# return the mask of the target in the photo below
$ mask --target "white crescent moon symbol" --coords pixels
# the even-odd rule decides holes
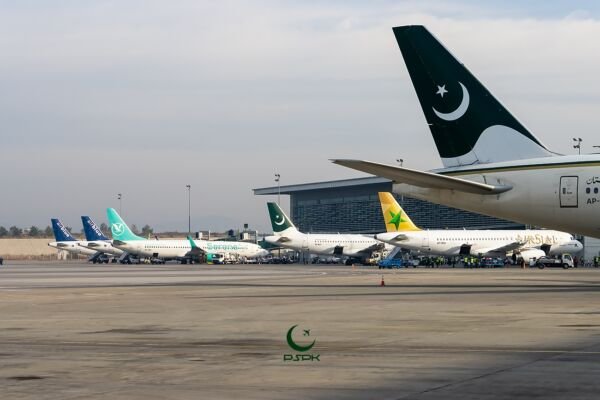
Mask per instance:
[[[461,103],[457,109],[452,112],[448,113],[442,113],[438,111],[433,107],[432,108],[435,114],[441,119],[448,121],[452,121],[456,120],[464,115],[468,108],[470,100],[469,93],[465,86],[460,82],[458,82],[462,88],[463,98]]]
[[[283,217],[279,216],[277,217],[282,219],[281,222],[276,222],[278,221],[274,220],[274,223],[279,226],[284,224],[285,223],[285,219]]]

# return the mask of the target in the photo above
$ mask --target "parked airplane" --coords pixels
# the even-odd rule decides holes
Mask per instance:
[[[560,155],[549,150],[497,101],[489,91],[422,26],[402,26],[393,29],[418,97],[445,168],[429,172],[359,160],[332,160],[337,164],[390,179],[394,182],[393,191],[404,195],[501,218],[600,238],[600,165],[600,155]]]
[[[81,241],[72,236],[72,235],[69,231],[59,219],[52,218],[51,221],[56,241],[48,243],[49,246],[60,250],[64,250],[74,254],[89,256],[96,256],[99,252],[82,246],[83,244],[87,245],[87,241]]]
[[[81,243],[80,246],[83,246],[93,250],[113,255],[117,257],[122,256],[125,252],[122,250],[112,246],[112,240],[102,233],[101,229],[98,226],[89,216],[81,216],[82,222],[87,243],[85,244]]]
[[[391,194],[387,192],[380,192],[379,197],[387,232],[375,235],[376,239],[396,246],[429,254],[446,256],[471,255],[503,258],[515,253],[528,262],[531,257],[537,259],[548,254],[561,254],[581,251],[584,247],[571,234],[550,230],[422,230],[416,226]]]
[[[325,255],[346,256],[351,257],[347,262],[349,265],[354,259],[360,262],[364,262],[372,256],[374,252],[381,252],[385,250],[392,250],[393,246],[387,245],[375,239],[359,234],[306,234],[298,231],[292,222],[279,206],[275,203],[267,203],[274,235],[265,237],[266,242],[297,250],[309,252],[313,254]]]
[[[127,225],[113,208],[107,208],[107,214],[110,228],[112,233],[113,241],[113,246],[129,253],[144,257],[166,260],[177,260],[183,263],[193,260],[195,251],[191,251],[192,247],[188,240],[147,240],[134,234]],[[232,241],[217,241],[195,240],[196,247],[208,257],[213,254],[220,254],[227,253],[236,255],[241,257],[252,258],[265,256],[269,253],[256,244],[246,242]]]

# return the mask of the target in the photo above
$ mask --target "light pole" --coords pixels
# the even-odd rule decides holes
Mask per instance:
[[[580,156],[581,152],[581,145],[582,139],[580,138],[573,138],[571,139],[578,144],[576,144],[573,145],[573,148],[578,149],[578,153]]]
[[[404,160],[400,158],[395,160],[397,161],[395,162],[398,162],[401,168],[402,166],[403,168],[403,162]],[[403,195],[402,193],[400,201],[401,206],[404,206]]]
[[[275,178],[275,182],[277,182],[278,186],[278,202],[277,202],[280,207],[280,174],[276,173],[274,174]]]
[[[188,193],[188,235],[191,235],[191,185],[186,185],[186,186]]]
[[[122,215],[122,194],[120,193],[118,193],[119,207],[119,214]]]

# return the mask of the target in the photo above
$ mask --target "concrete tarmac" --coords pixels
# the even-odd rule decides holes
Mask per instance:
[[[0,399],[445,399],[506,399],[510,398],[595,399],[600,395],[600,270],[594,269],[497,269],[493,270],[417,269],[386,271],[363,267],[279,265],[206,266],[200,265],[131,266],[45,263],[0,266]],[[314,347],[305,352],[293,351],[285,337],[293,325],[298,325],[290,334],[293,345],[306,346],[315,341]],[[284,361],[285,356],[312,355],[312,361]],[[386,287],[379,286],[383,274]]]

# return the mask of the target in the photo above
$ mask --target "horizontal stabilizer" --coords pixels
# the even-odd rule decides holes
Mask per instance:
[[[492,195],[502,193],[512,189],[512,186],[496,186],[443,175],[400,167],[359,160],[351,160],[341,159],[339,160],[332,160],[333,163],[364,172],[389,179],[397,183],[403,183],[425,188],[452,190],[482,195]]]
[[[390,239],[392,241],[404,241],[408,240],[408,238],[406,234],[401,233],[397,235]]]

